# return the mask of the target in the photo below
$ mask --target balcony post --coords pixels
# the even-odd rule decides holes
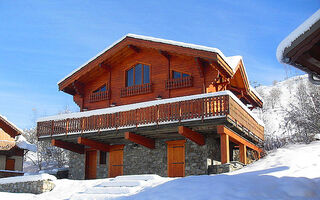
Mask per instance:
[[[221,133],[220,136],[221,153],[221,162],[222,164],[227,163],[231,162],[230,161],[229,143],[229,135],[228,135],[225,133]]]
[[[247,152],[246,145],[245,145],[241,143],[239,145],[240,162],[244,163],[242,164],[248,164],[246,163],[247,157]]]

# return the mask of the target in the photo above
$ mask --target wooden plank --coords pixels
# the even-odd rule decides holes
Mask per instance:
[[[125,139],[129,140],[133,142],[144,146],[148,148],[153,149],[155,148],[155,141],[152,139],[139,135],[135,134],[131,132],[125,132]]]
[[[110,145],[105,143],[100,142],[93,140],[81,137],[78,137],[77,141],[79,145],[80,144],[94,148],[101,151],[108,152],[109,152],[110,148]]]
[[[97,151],[95,150],[88,150],[90,151],[86,151],[85,168],[85,179],[94,179],[96,178],[97,164]]]
[[[166,141],[167,145],[167,153],[168,177],[181,177],[185,176],[185,140],[177,140],[173,141]]]
[[[183,136],[189,139],[199,145],[204,145],[205,143],[205,139],[203,135],[188,128],[184,126],[179,126],[178,129],[178,133]]]
[[[239,141],[237,142],[243,144],[252,149],[259,152],[263,152],[263,150],[255,145],[246,140],[228,128],[223,125],[218,125],[217,128],[217,132],[220,134],[226,134],[233,138],[234,140]]]
[[[55,146],[69,150],[75,152],[79,154],[84,154],[84,146],[79,144],[75,144],[70,142],[66,142],[61,140],[52,139],[51,142],[52,145]]]
[[[110,178],[118,176],[123,175],[123,153],[124,145],[112,145],[110,146],[109,159],[108,177],[110,177]]]

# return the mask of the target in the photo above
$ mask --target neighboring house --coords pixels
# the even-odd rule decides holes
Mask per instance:
[[[247,163],[247,148],[255,153],[256,157],[260,157],[261,145],[264,139],[264,130],[263,123],[252,114],[250,110],[256,107],[262,107],[263,102],[257,93],[249,84],[243,61],[241,56],[225,57],[219,49],[133,34],[128,34],[64,78],[58,84],[60,90],[72,95],[81,112],[45,117],[38,120],[37,125],[37,132],[39,140],[51,140],[53,145],[72,151],[70,162],[70,177],[75,179],[113,177],[120,175],[153,173],[163,176],[176,177],[195,174],[206,174],[209,166],[219,161],[226,163],[233,159],[233,149],[240,149],[240,162]]]
[[[3,177],[23,175],[23,160],[25,152],[30,150],[32,151],[36,151],[36,147],[26,142],[23,136],[21,135],[23,131],[17,127],[3,116],[0,115],[0,178]]]
[[[308,73],[310,81],[316,84],[320,84],[320,9],[310,17],[302,24],[286,37],[279,45],[277,49],[277,59],[282,63],[286,63],[291,65],[299,69]]]

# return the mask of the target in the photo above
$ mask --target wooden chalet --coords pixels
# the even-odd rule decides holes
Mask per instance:
[[[0,115],[0,178],[5,177],[23,175],[23,163],[24,149],[19,147],[16,142],[16,137],[20,135],[21,135],[22,131],[4,117]]]
[[[233,150],[238,149],[240,153],[240,162],[247,163],[247,149],[256,153],[257,158],[262,151],[261,146],[264,139],[264,130],[263,123],[252,114],[250,110],[256,107],[262,107],[263,103],[261,98],[249,84],[244,64],[241,56],[226,57],[219,49],[139,35],[128,34],[64,78],[58,84],[60,90],[73,96],[74,101],[80,108],[81,112],[40,118],[37,123],[37,132],[39,140],[51,140],[53,145],[73,151],[70,167],[71,178],[88,178],[114,177],[119,175],[152,173],[172,177],[207,173],[208,166],[217,161],[227,163],[234,159]]]
[[[289,64],[309,74],[309,79],[311,82],[320,85],[320,9],[315,13],[296,29],[285,38],[279,45],[277,51],[277,57],[280,62],[284,63]]]

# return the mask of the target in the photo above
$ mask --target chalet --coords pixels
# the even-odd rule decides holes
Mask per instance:
[[[262,151],[261,146],[264,139],[264,124],[252,114],[251,109],[263,106],[262,98],[258,94],[249,84],[244,64],[241,56],[226,57],[219,49],[145,36],[128,34],[75,70],[58,82],[59,90],[73,96],[74,101],[80,108],[80,112],[46,117],[37,120],[37,132],[39,140],[51,140],[52,145],[72,151],[70,162],[70,178],[79,179],[87,179],[107,177],[114,177],[120,175],[154,173],[162,176],[177,177],[196,174],[206,174],[208,167],[217,161],[223,163],[227,163],[234,159],[233,150],[238,149],[240,153],[239,159],[242,163],[247,163],[247,151],[252,151],[258,159]]]
[[[29,150],[36,151],[34,146],[26,142],[23,136],[21,135],[23,131],[17,127],[11,122],[6,119],[5,117],[0,115],[0,178],[5,177],[23,175],[23,163],[24,153]]]
[[[285,38],[279,45],[277,49],[277,57],[279,62],[289,64],[309,74],[309,79],[312,83],[320,85],[320,9],[319,9],[303,23]]]

